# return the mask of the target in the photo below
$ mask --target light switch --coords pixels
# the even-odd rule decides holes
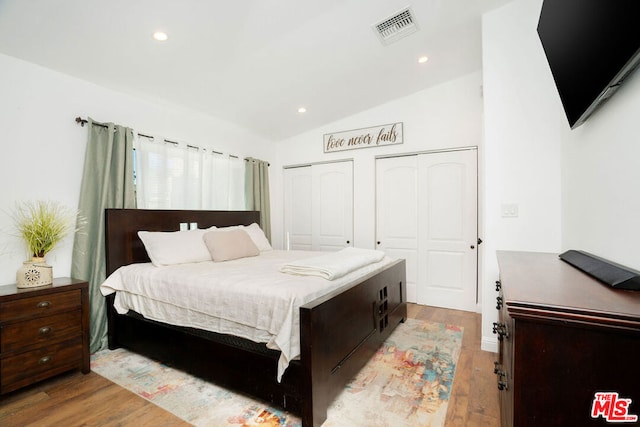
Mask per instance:
[[[192,222],[189,224],[189,228],[190,230],[194,230],[198,228],[198,226],[197,222]]]
[[[503,219],[504,218],[513,218],[518,217],[519,210],[518,208],[518,204],[514,203],[506,203],[501,205],[501,210]]]
[[[180,231],[187,231],[188,229],[188,223],[180,223]]]

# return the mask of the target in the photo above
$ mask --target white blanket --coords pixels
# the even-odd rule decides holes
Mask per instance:
[[[299,307],[321,296],[352,283],[372,272],[381,270],[392,261],[389,257],[332,281],[317,277],[301,277],[281,273],[278,268],[284,264],[318,255],[316,251],[263,251],[259,256],[223,262],[205,262],[158,267],[149,263],[135,264],[118,268],[100,287],[102,294],[107,295],[116,292],[114,306],[118,313],[124,314],[129,310],[134,310],[149,319],[180,326],[190,327],[237,336],[266,344],[268,348],[282,351],[278,366],[279,381],[290,361],[300,356],[300,340]]]
[[[295,275],[314,276],[318,276],[328,280],[334,280],[342,277],[362,267],[378,262],[384,258],[385,254],[381,251],[348,247],[335,252],[331,252],[318,256],[304,259],[285,264],[280,269],[281,272]]]

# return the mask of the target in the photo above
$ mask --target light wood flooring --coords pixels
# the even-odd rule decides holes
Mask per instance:
[[[0,397],[0,426],[6,427],[49,426],[73,427],[78,426],[143,426],[189,426],[189,424],[138,396],[92,372],[86,375],[76,372],[72,372]],[[481,325],[480,314],[409,304],[409,317],[460,326],[464,328],[462,350],[459,358],[447,414],[446,427],[455,426],[473,427],[477,426],[488,427],[499,426],[498,392],[493,367],[494,354],[480,350]]]

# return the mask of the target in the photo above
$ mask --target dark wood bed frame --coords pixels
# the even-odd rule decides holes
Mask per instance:
[[[257,397],[301,416],[303,427],[320,426],[326,419],[328,406],[354,376],[367,362],[397,325],[405,320],[407,315],[405,275],[405,260],[398,260],[381,272],[369,275],[347,289],[321,297],[300,308],[301,357],[289,365],[279,384],[276,379],[279,353],[249,340],[151,321],[131,311],[125,315],[118,315],[113,307],[114,295],[107,296],[109,336],[109,349],[124,347],[225,387]],[[150,262],[144,247],[137,235],[137,231],[178,231],[180,223],[197,223],[199,227],[259,224],[259,213],[251,211],[201,211],[106,209],[106,270],[107,276],[121,266],[139,262]]]

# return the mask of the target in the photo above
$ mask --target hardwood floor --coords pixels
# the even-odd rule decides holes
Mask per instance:
[[[0,398],[0,427],[36,427],[62,426],[66,427],[85,426],[120,426],[167,427],[190,426],[190,424],[93,372],[84,375],[78,371],[63,375]]]
[[[94,373],[84,375],[79,372],[71,372],[33,386],[0,397],[0,425],[4,427],[49,426],[73,427],[78,426],[158,426],[189,426],[189,424],[138,396]],[[473,427],[478,426],[488,427],[499,426],[498,392],[493,367],[494,354],[480,350],[481,325],[480,314],[409,304],[409,317],[456,325],[464,328],[462,350],[459,358],[447,414],[446,427],[455,426]]]
[[[498,398],[497,380],[493,372],[496,353],[481,351],[481,315],[477,313],[444,309],[435,307],[410,304],[407,317],[460,326],[464,328],[462,348],[456,368],[453,386],[448,407],[445,427],[474,427],[478,426],[487,427],[500,427],[500,414]]]

